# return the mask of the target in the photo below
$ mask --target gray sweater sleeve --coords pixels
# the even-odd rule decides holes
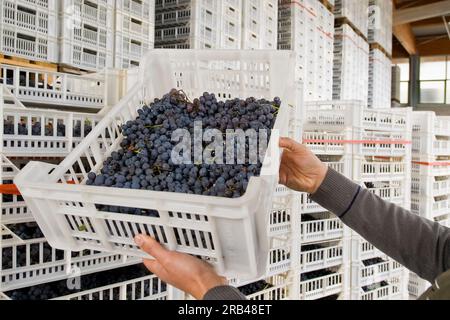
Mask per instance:
[[[246,296],[242,294],[239,290],[233,287],[229,286],[220,286],[210,290],[204,297],[203,300],[220,300],[229,301],[246,300]]]
[[[389,203],[374,195],[369,191],[364,189],[330,168],[325,180],[317,192],[310,198],[326,209],[340,217],[344,223],[380,250],[421,277],[432,282],[440,275],[450,269],[450,229],[439,224],[413,214],[405,209]]]
[[[450,229],[439,224],[417,216],[406,210],[383,200],[357,185],[332,169],[329,169],[326,178],[317,192],[310,198],[342,219],[344,223],[380,250],[409,269],[428,281],[433,282],[440,275],[450,269]],[[243,300],[247,298],[233,287],[225,286],[212,289],[205,295],[204,300]]]

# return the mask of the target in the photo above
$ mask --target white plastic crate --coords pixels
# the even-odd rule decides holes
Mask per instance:
[[[372,244],[370,243],[366,240],[359,236],[355,235],[353,235],[351,240],[352,242],[351,247],[352,245],[352,260],[355,261],[361,261],[371,259],[378,257],[387,257],[383,253]]]
[[[114,87],[109,88],[107,80],[109,78],[106,72],[81,76],[60,73],[7,65],[0,65],[0,83],[10,90],[14,95],[22,101],[28,103],[36,103],[46,105],[52,105],[74,107],[82,107],[92,109],[100,109],[107,105],[107,90],[114,90]]]
[[[369,59],[369,44],[362,38],[348,25],[345,24],[336,29],[334,48],[333,87],[333,99],[346,100],[357,100],[367,106],[368,99]]]
[[[398,263],[390,259],[384,261],[374,265],[366,266],[360,261],[352,265],[352,286],[359,287],[366,286],[396,277],[401,276],[405,271],[404,267]]]
[[[87,120],[92,128],[100,121],[101,117],[97,115],[67,112],[53,110],[21,108],[5,106],[2,109],[2,121],[0,121],[0,138],[2,142],[0,149],[1,153],[11,157],[63,157],[69,154],[78,143],[85,137],[87,132],[86,123]],[[78,134],[77,126],[82,125],[84,130]]]
[[[0,46],[0,52],[6,55],[10,55],[28,59],[50,62],[57,62],[58,57],[57,46],[57,19],[56,4],[54,0],[38,2],[34,0],[30,1],[22,0],[15,1],[5,0],[0,3],[0,18],[2,22],[0,25],[0,35],[1,39]]]
[[[291,298],[290,293],[290,289],[292,280],[289,276],[285,275],[277,275],[270,278],[266,280],[271,287],[265,289],[261,291],[247,296],[247,299],[253,301],[274,301],[287,300]]]
[[[334,295],[340,294],[344,291],[343,283],[344,279],[344,274],[342,271],[338,271],[338,272],[328,275],[300,282],[300,300],[315,300]]]
[[[314,0],[305,0],[294,2],[284,0],[280,0],[279,5],[278,26],[279,24],[278,39],[278,50],[294,50],[297,58],[296,75],[304,84],[305,101],[309,101],[328,100],[332,99],[333,64],[334,30],[334,15],[328,11],[328,9],[318,1]]]
[[[442,167],[439,163],[440,162],[446,162],[450,157],[450,117],[439,117],[433,112],[414,112],[412,120],[413,122],[413,159],[417,162],[422,163],[423,167],[432,167],[430,168],[421,168],[421,170],[426,172],[420,174],[425,174],[431,170],[434,171],[444,171],[445,163]]]
[[[155,12],[154,14],[155,4],[154,0],[137,1],[131,0],[126,1],[118,1],[114,8],[115,24],[114,35],[115,39],[114,48],[114,66],[117,68],[128,68],[133,65],[138,65],[142,57],[148,50],[153,48],[154,44]]]
[[[201,49],[241,49],[242,26],[241,24],[242,0],[208,1],[210,0],[185,0],[181,1],[162,1],[156,4],[155,39],[155,48]]]
[[[346,250],[344,242],[340,240],[337,244],[333,242],[331,245],[325,245],[319,249],[310,250],[301,252],[301,266],[300,270],[303,272],[309,272],[327,268],[335,267],[343,264],[347,261],[344,260],[344,250]]]
[[[311,129],[312,130],[337,130],[341,131],[346,128],[361,128],[367,130],[380,131],[399,132],[410,131],[412,110],[408,108],[399,109],[381,110],[373,110],[366,108],[364,104],[355,100],[336,100],[334,101],[320,101],[308,102],[304,105],[306,110],[305,117],[305,130]]]
[[[440,216],[450,214],[450,195],[446,195],[437,197],[421,196],[412,193],[411,200],[411,206],[412,212],[428,219],[433,219]]]
[[[433,178],[437,176],[450,176],[450,162],[446,161],[424,162],[414,160],[412,163],[412,172],[414,176],[427,177]]]
[[[161,282],[162,281],[154,275],[144,277],[111,285],[89,290],[53,299],[51,300],[98,300],[102,301],[119,300],[168,300],[169,296],[169,292],[166,285]]]
[[[410,272],[409,278],[408,289],[410,294],[413,299],[417,299],[427,290],[431,287],[431,283],[425,280],[420,278],[419,276],[414,273]]]
[[[450,136],[450,117],[437,116],[434,112],[419,111],[415,111],[412,118],[413,122],[413,134],[417,134],[421,133],[441,136]]]
[[[388,54],[392,54],[392,38],[393,16],[393,4],[392,0],[369,0],[369,30],[368,37],[370,43],[376,43],[382,46],[386,50]]]
[[[276,237],[287,236],[291,233],[293,220],[296,217],[293,213],[294,206],[293,201],[294,196],[290,195],[284,195],[282,196],[275,196],[273,199],[273,206],[270,212],[269,222],[268,226],[269,230],[269,237],[275,238]]]
[[[322,215],[316,217],[319,219],[312,221],[301,221],[301,238],[302,244],[315,243],[320,242],[329,241],[341,238],[344,236],[344,230],[343,223],[331,213],[325,212],[320,214]]]
[[[34,220],[24,200],[20,197],[16,195],[0,195],[2,197],[0,200],[0,206],[1,212],[0,219],[0,223],[7,225],[12,224],[30,222]],[[0,182],[3,184],[12,184],[15,177],[18,174],[19,170],[8,158],[3,155],[0,155]]]
[[[134,258],[129,258],[119,255],[114,255],[91,251],[76,253],[66,252],[52,248],[45,239],[34,239],[30,240],[20,240],[13,243],[9,242],[2,243],[0,250],[3,255],[3,259],[9,258],[12,264],[11,267],[2,268],[1,273],[1,281],[0,286],[2,291],[7,291],[65,279],[74,271],[79,272],[83,275],[103,271],[134,264],[141,263],[140,259]],[[45,256],[46,253],[50,255]]]
[[[305,131],[303,140],[314,153],[319,155],[323,154],[328,155],[349,155],[356,154],[369,157],[404,157],[410,154],[410,149],[409,140],[407,140],[407,133],[399,133],[367,131],[358,130],[352,131],[347,130],[343,133],[313,132]]]
[[[250,49],[254,50],[263,49],[270,49],[275,50],[277,46],[278,28],[277,22],[278,12],[278,0],[246,0],[248,1],[242,1],[243,10],[242,8],[243,15],[242,22],[242,49]]]
[[[121,124],[136,117],[137,111],[143,105],[142,101],[151,101],[156,97],[160,97],[174,87],[181,87],[191,96],[196,96],[207,90],[219,92],[228,96],[281,96],[283,103],[275,128],[283,135],[287,129],[288,104],[301,105],[296,96],[298,90],[291,67],[293,58],[291,53],[267,51],[171,51],[159,50],[148,55],[142,67],[142,77],[139,84],[116,106],[112,109],[85,140],[58,167],[40,163],[31,163],[23,169],[15,181],[47,238],[53,246],[72,250],[89,249],[106,251],[134,256],[147,257],[134,243],[133,236],[142,232],[150,234],[172,249],[210,258],[217,265],[219,272],[245,279],[263,274],[269,246],[266,240],[268,215],[255,214],[269,211],[278,178],[278,169],[264,167],[260,178],[251,179],[247,194],[238,200],[155,192],[92,187],[81,184],[65,185],[64,173],[72,172],[75,165],[80,166],[84,176],[91,171],[97,172],[101,168],[103,160],[113,151],[117,149],[122,139],[119,130]],[[154,218],[99,212],[94,205],[101,204],[156,209],[161,218]],[[168,78],[154,81],[146,70],[163,67],[167,70]],[[269,158],[276,164],[279,154],[278,142],[273,137],[265,164]],[[243,69],[233,70],[215,70],[209,66],[239,62]],[[180,229],[188,230],[186,237],[182,236],[177,240],[175,235]],[[88,167],[79,162],[84,155],[91,159]],[[236,74],[244,75],[242,83],[236,82]],[[291,79],[287,88],[280,78]],[[106,129],[110,133],[111,142],[104,138]],[[86,231],[78,231],[80,225],[86,225]],[[261,79],[269,79],[269,83],[261,84]],[[105,151],[101,151],[99,138]],[[53,209],[44,205],[51,203]],[[69,197],[73,202],[66,202]]]
[[[114,47],[113,26],[114,15],[113,14],[114,0],[94,0],[87,2],[80,0],[63,0],[58,2],[61,14],[59,20],[61,24],[59,39],[59,63],[87,70],[100,70],[113,67],[113,51]]]
[[[404,161],[400,161],[396,159],[390,161],[382,160],[378,158],[368,157],[356,157],[356,155],[353,159],[353,164],[354,168],[353,173],[353,177],[355,181],[367,182],[384,181],[401,181],[405,179],[409,174],[408,170],[409,168],[408,164]]]
[[[408,300],[405,296],[402,284],[405,280],[401,279],[402,280],[394,280],[399,282],[393,283],[388,283],[387,285],[375,288],[366,292],[361,289],[360,290],[356,297],[357,300],[369,301],[382,300]]]
[[[405,183],[401,180],[399,181],[387,181],[379,182],[381,181],[374,182],[370,182],[370,187],[366,186],[369,191],[373,194],[386,201],[392,203],[399,205],[403,205],[408,196],[405,194],[411,192],[405,188]]]
[[[374,49],[370,51],[369,66],[369,108],[378,109],[391,109],[391,96],[392,74],[391,68],[392,64],[391,60],[381,51],[378,49]]]
[[[413,172],[411,190],[413,194],[415,194],[424,198],[431,197],[445,196],[450,194],[450,176],[438,176],[434,177],[428,176],[416,176]]]
[[[102,300],[106,301],[115,300],[168,300],[169,294],[168,287],[155,276],[153,275],[144,277],[93,289],[80,292],[52,299],[50,300]],[[5,293],[0,292],[0,300],[12,300]]]
[[[334,9],[336,17],[346,17],[366,38],[368,35],[368,31],[369,17],[368,12],[369,4],[369,0],[336,0],[335,3]]]

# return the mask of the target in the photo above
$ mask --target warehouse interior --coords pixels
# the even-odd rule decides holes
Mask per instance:
[[[381,237],[368,227],[351,229],[329,205],[313,201],[314,193],[310,189],[294,190],[282,185],[278,141],[273,137],[286,136],[309,149],[323,166],[351,182],[358,193],[342,201],[347,213],[361,193],[394,205],[402,213],[419,218],[410,230],[429,230],[422,240],[440,236],[439,242],[448,242],[450,223],[450,0],[1,0],[0,5],[0,145],[0,300],[193,300],[195,293],[182,291],[143,267],[141,258],[149,258],[134,241],[138,234],[150,235],[168,249],[205,260],[236,289],[233,296],[253,301],[304,300],[416,300],[426,293],[433,280],[406,257],[415,256],[416,252],[387,255],[380,237],[394,246],[399,239],[387,234]],[[225,137],[227,129],[269,129],[270,147],[257,165],[219,163],[216,150],[210,164],[202,159],[178,166],[172,159],[175,141],[169,136],[179,129],[194,130],[194,119]],[[398,234],[414,240],[418,249],[422,241],[402,228]],[[366,211],[375,215],[374,206],[368,204]],[[265,165],[276,158],[276,169]],[[390,230],[389,222],[379,232]],[[440,254],[442,246],[431,251]]]

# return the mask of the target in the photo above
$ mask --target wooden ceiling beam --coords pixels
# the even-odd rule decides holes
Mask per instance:
[[[402,9],[397,9],[394,13],[394,26],[396,26],[418,21],[435,17],[444,16],[450,14],[450,0],[442,0],[434,3]]]
[[[393,31],[394,34],[397,39],[402,45],[409,55],[416,55],[417,51],[416,40],[410,24],[402,24],[404,25],[400,25],[394,26]]]
[[[419,39],[417,46],[418,54],[421,56],[427,56],[446,55],[450,55],[450,41],[447,36],[444,36],[439,38],[433,39]]]

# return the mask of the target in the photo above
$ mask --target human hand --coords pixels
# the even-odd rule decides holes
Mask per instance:
[[[328,167],[317,158],[307,147],[288,138],[280,138],[280,147],[285,149],[282,157],[280,171],[280,184],[284,185],[289,188],[295,191],[313,194],[317,191],[323,182],[328,171]]]
[[[154,239],[150,237],[142,235],[138,235],[135,239],[136,244],[144,251],[151,255],[156,260],[144,260],[144,265],[161,280],[191,295],[200,301],[208,291],[216,287],[228,284],[226,278],[219,276],[211,265],[201,260],[189,255],[167,250]]]

